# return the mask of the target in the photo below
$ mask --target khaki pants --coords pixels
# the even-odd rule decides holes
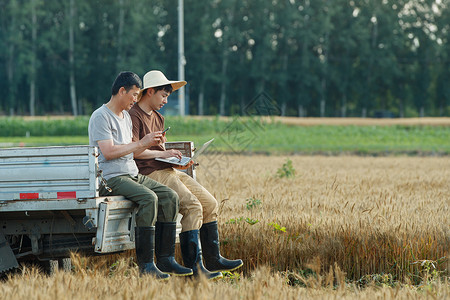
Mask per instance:
[[[107,180],[107,185],[112,189],[111,193],[106,190],[102,184],[99,190],[99,194],[103,196],[122,195],[127,199],[137,203],[139,208],[136,218],[136,227],[149,226],[154,226],[156,221],[163,222],[175,222],[177,217],[179,201],[177,193],[165,186],[139,173],[137,177],[133,177],[129,175],[121,175]]]
[[[154,180],[163,184],[174,190],[178,195],[180,199],[179,205],[180,207],[179,213],[183,216],[181,220],[182,232],[200,229],[203,223],[207,223],[217,221],[218,205],[217,201],[207,190],[191,177],[185,173],[172,168],[166,168],[168,169],[158,170],[153,172],[147,176]]]

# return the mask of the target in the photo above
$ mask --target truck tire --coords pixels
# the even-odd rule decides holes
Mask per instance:
[[[65,272],[71,272],[72,270],[72,265],[71,258],[62,258],[58,260],[59,268],[61,270]]]
[[[58,259],[52,259],[44,261],[42,261],[40,265],[43,269],[44,272],[50,276],[55,274],[57,270],[61,270],[65,272],[71,272],[72,265],[71,260],[70,258],[62,258]]]
[[[39,264],[42,266],[44,272],[49,275],[54,275],[57,270],[58,270],[59,266],[58,260],[45,260],[47,261],[43,261]]]

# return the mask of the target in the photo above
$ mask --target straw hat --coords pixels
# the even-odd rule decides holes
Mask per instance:
[[[164,74],[160,71],[156,70],[153,70],[148,72],[144,75],[143,82],[143,87],[140,91],[140,92],[138,96],[138,100],[140,100],[142,96],[143,91],[149,88],[161,86],[171,84],[173,91],[174,91],[182,87],[188,83],[185,81],[174,81],[168,80]]]

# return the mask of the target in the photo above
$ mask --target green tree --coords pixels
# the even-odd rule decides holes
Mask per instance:
[[[449,115],[450,111],[450,87],[448,83],[450,79],[450,47],[447,46],[450,45],[450,5],[445,6],[443,5],[438,6],[439,12],[436,18],[437,31],[436,36],[436,42],[438,45],[437,65],[435,69],[436,73],[435,82],[436,90],[435,101],[435,105],[438,110],[437,116],[442,116]]]

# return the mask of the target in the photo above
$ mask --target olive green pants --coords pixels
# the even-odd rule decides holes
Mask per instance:
[[[163,222],[176,222],[179,206],[179,198],[176,192],[166,186],[138,173],[138,177],[133,177],[129,175],[123,175],[114,177],[107,180],[107,186],[111,188],[113,192],[108,192],[102,184],[98,193],[102,196],[107,196],[120,195],[138,204],[139,208],[136,217],[136,227],[150,226],[154,226],[156,221]]]

